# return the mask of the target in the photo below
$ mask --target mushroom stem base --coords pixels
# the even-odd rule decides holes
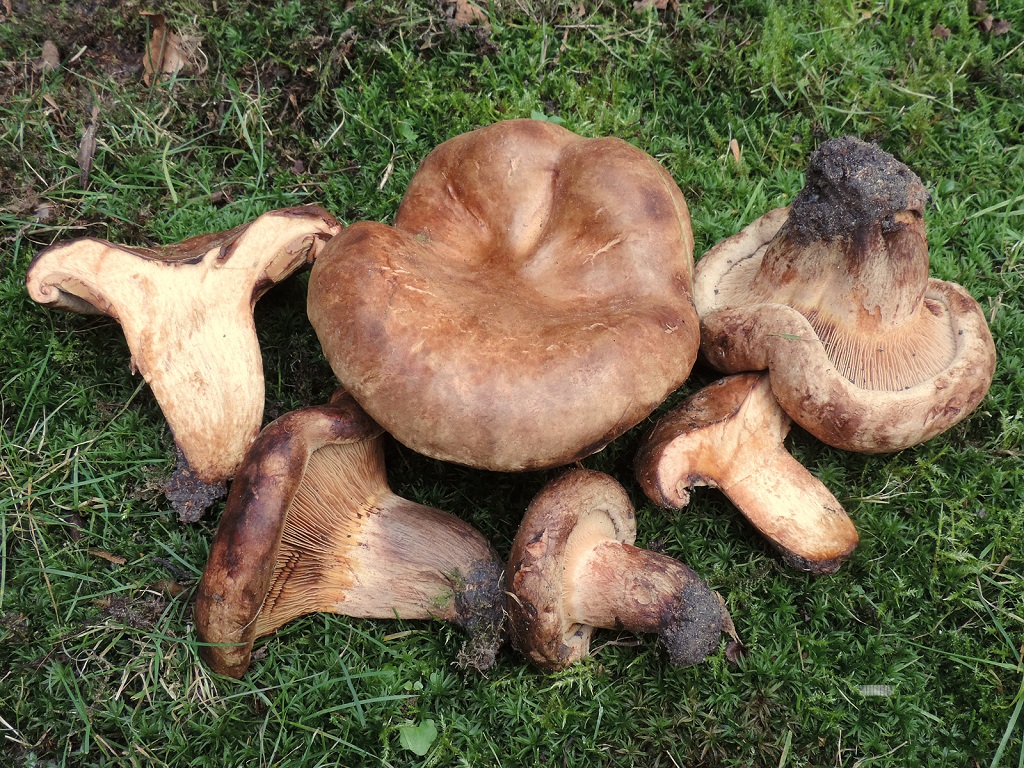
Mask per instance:
[[[726,618],[726,612],[720,599],[688,566],[669,557],[620,542],[610,540],[599,543],[579,564],[573,578],[577,586],[571,599],[572,617],[576,623],[604,628],[657,633],[673,664],[684,666],[699,663],[717,647]]]

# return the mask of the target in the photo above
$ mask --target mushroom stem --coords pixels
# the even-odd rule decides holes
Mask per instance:
[[[795,199],[786,222],[766,250],[753,284],[764,299],[791,305],[810,317],[817,317],[816,326],[822,332],[829,328],[857,329],[860,334],[885,333],[901,327],[918,313],[928,281],[929,261],[923,214],[928,195],[919,178],[907,167],[876,146],[851,137],[843,137],[823,144],[812,156],[805,186]],[[822,281],[822,275],[847,275],[847,280]]]
[[[817,573],[835,572],[860,541],[852,521],[828,489],[785,450],[784,441],[792,422],[776,402],[767,375],[749,374],[729,377],[700,390],[663,418],[643,441],[636,460],[638,478],[648,497],[661,506],[680,509],[689,503],[689,489],[700,484],[719,488],[779,551],[791,566]]]
[[[704,659],[709,652],[707,634],[693,631],[695,617],[716,616],[720,611],[720,601],[693,570],[675,559],[619,541],[603,540],[596,544],[566,579],[571,620],[576,623],[611,629],[623,629],[638,633],[657,633],[671,662],[681,666],[692,665]]]

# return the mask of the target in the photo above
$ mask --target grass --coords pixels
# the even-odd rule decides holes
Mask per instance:
[[[0,420],[0,762],[17,766],[431,765],[856,766],[1024,766],[1024,464],[1024,143],[1024,2],[989,0],[989,13],[1012,22],[1008,35],[984,34],[975,10],[934,0],[797,4],[751,0],[636,12],[628,2],[506,2],[489,7],[490,31],[455,28],[439,2],[287,2],[272,8],[230,0],[170,2],[168,24],[201,37],[206,69],[146,87],[141,81],[141,51],[152,22],[138,2],[15,4],[0,31]],[[344,220],[390,220],[416,165],[433,145],[498,119],[542,115],[586,136],[619,135],[660,159],[691,204],[698,254],[799,190],[809,154],[824,139],[847,132],[878,142],[922,176],[933,197],[928,219],[933,275],[964,284],[990,318],[1000,358],[990,394],[970,419],[923,446],[894,455],[866,456],[832,450],[797,430],[790,448],[841,498],[863,537],[852,561],[833,577],[813,578],[788,570],[719,494],[700,490],[685,511],[671,514],[645,504],[629,469],[643,424],[584,464],[616,475],[639,504],[640,541],[686,561],[726,597],[748,653],[735,664],[721,650],[698,668],[671,669],[650,638],[602,632],[592,658],[559,674],[540,674],[507,650],[486,678],[463,675],[452,668],[462,637],[449,626],[316,615],[302,618],[258,645],[260,657],[242,682],[212,676],[198,659],[188,597],[203,567],[220,507],[196,526],[179,525],[159,488],[174,464],[171,438],[149,390],[129,373],[129,353],[115,321],[45,311],[28,300],[22,278],[33,253],[57,240],[88,234],[134,244],[163,243],[229,227],[275,207],[316,200]],[[552,472],[512,476],[445,466],[392,445],[388,469],[397,492],[464,516],[506,553],[523,509]],[[298,276],[261,299],[256,315],[267,375],[267,418],[327,398],[334,383],[304,314],[305,276]],[[95,105],[98,109],[97,146],[87,186],[82,184],[75,153]],[[49,74],[32,65],[47,38],[59,44],[64,66]],[[667,406],[714,377],[701,367]],[[743,150],[738,165],[728,149],[733,138]]]

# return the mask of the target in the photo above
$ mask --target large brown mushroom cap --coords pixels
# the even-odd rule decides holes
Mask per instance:
[[[647,496],[660,506],[678,509],[688,505],[692,486],[718,487],[779,551],[791,566],[818,574],[834,572],[849,556],[860,541],[854,525],[834,495],[787,451],[783,443],[792,423],[775,400],[766,374],[742,374],[724,378],[696,392],[660,420],[644,438],[636,458],[637,477]]]
[[[365,618],[435,618],[456,623],[471,634],[460,661],[479,670],[491,666],[501,641],[504,616],[503,563],[480,533],[455,516],[396,496],[386,483],[380,428],[346,395],[335,398],[330,405],[310,407],[284,415],[264,429],[248,453],[231,490],[197,594],[195,614],[203,659],[218,673],[240,678],[248,667],[253,642],[300,616],[319,611]]]
[[[132,355],[132,365],[150,385],[178,444],[193,470],[207,483],[231,478],[261,426],[264,403],[263,366],[252,317],[253,304],[271,287],[314,259],[326,240],[341,230],[335,218],[317,205],[272,211],[229,231],[194,237],[177,244],[159,248],[133,248],[87,237],[57,244],[39,253],[28,267],[26,282],[30,297],[44,305],[83,313],[108,315],[120,322]]]
[[[774,394],[791,418],[824,442],[840,448],[865,452],[897,451],[929,439],[972,413],[987,392],[995,367],[995,346],[979,305],[959,285],[928,278],[928,254],[923,215],[927,195],[918,177],[875,146],[847,137],[823,144],[812,156],[806,185],[789,209],[774,210],[713,248],[697,263],[693,297],[701,318],[702,350],[711,364],[727,373],[769,369]]]
[[[413,177],[393,227],[366,222],[353,225],[329,244],[312,270],[308,314],[337,377],[367,411],[403,444],[436,458],[494,470],[521,470],[561,465],[593,453],[639,421],[685,380],[696,357],[698,328],[690,297],[692,238],[687,204],[669,174],[647,154],[616,138],[586,139],[544,121],[515,119],[456,137],[431,152]]]
[[[732,625],[722,600],[687,566],[669,557],[635,547],[636,526],[634,509],[623,488],[610,476],[589,470],[572,470],[546,485],[530,503],[516,536],[509,559],[509,620],[513,643],[534,664],[553,671],[570,665],[588,655],[592,632],[599,627],[657,633],[672,662],[681,666],[701,662],[718,645],[722,631]]]

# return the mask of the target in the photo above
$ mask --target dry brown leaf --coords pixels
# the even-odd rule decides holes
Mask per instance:
[[[105,550],[97,549],[92,549],[88,550],[89,554],[90,554],[108,561],[116,565],[125,565],[127,562],[126,558],[111,553]]]
[[[977,28],[984,33],[990,33],[993,27],[994,19],[992,15],[988,15],[977,22]]]
[[[55,43],[51,40],[45,40],[42,46],[41,64],[40,64],[42,72],[50,72],[55,71],[60,68],[61,62],[59,51]]]
[[[1008,33],[1011,28],[1011,23],[1005,19],[995,19],[991,31],[991,36],[1001,36]]]
[[[478,26],[490,29],[489,19],[485,11],[475,3],[470,0],[455,0],[451,5],[452,21],[457,27]]]
[[[93,106],[91,120],[84,132],[78,148],[77,163],[80,170],[80,188],[85,189],[89,178],[96,149],[96,136],[98,129],[98,121],[99,107]]]
[[[740,146],[737,140],[732,138],[729,143],[729,148],[734,160],[736,164],[740,164],[741,160],[741,153]]]
[[[186,588],[172,579],[163,578],[156,581],[151,585],[151,589],[161,592],[164,595],[173,599],[186,591]]]
[[[951,32],[948,28],[941,24],[937,24],[932,31],[932,36],[943,40],[948,40],[951,36]]]
[[[210,196],[210,203],[215,206],[221,206],[233,202],[233,198],[229,189],[225,188],[214,191]]]
[[[988,3],[984,0],[976,0],[972,3],[971,8],[972,14],[978,16],[985,16],[988,11]]]
[[[186,70],[193,63],[189,51],[194,54],[198,49],[197,42],[191,38],[187,39],[167,27],[165,16],[161,14],[142,14],[150,16],[154,29],[150,40],[146,47],[143,60],[143,80],[146,85],[150,85],[162,76],[173,76]]]
[[[674,9],[678,8],[678,0],[635,0],[633,7],[634,11],[641,12],[652,9],[657,10],[661,10]]]
[[[726,645],[725,654],[728,661],[734,665],[738,665],[742,659],[748,652],[746,646],[741,642],[737,640],[731,640]]]

